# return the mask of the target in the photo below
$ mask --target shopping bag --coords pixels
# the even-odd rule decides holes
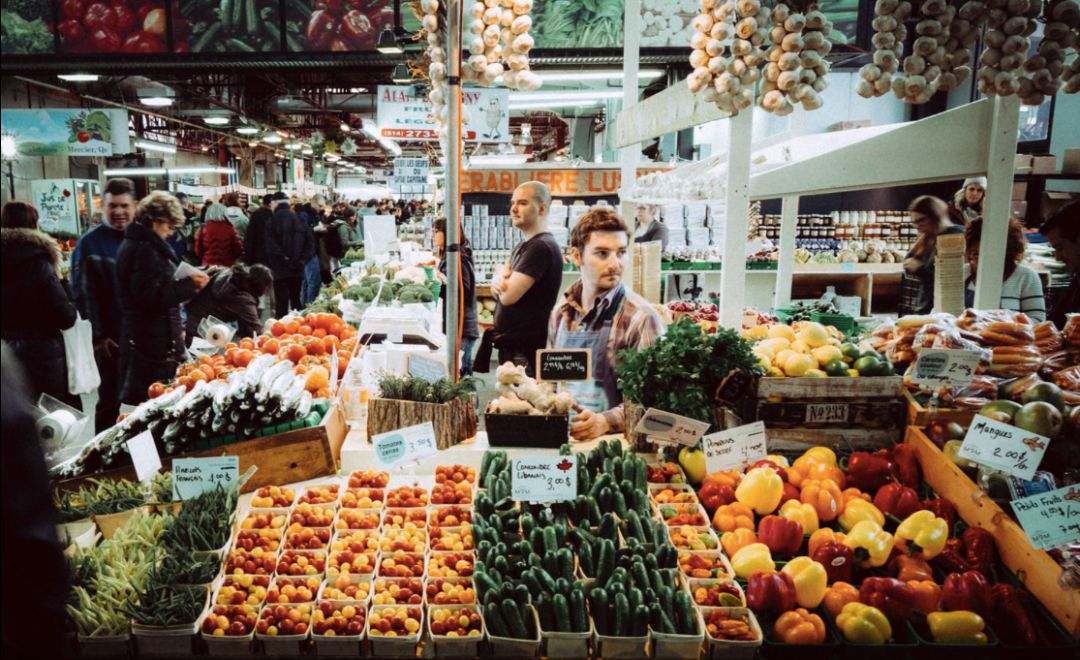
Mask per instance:
[[[65,350],[69,392],[75,395],[79,395],[96,391],[100,384],[101,380],[94,355],[92,326],[89,320],[83,320],[78,315],[75,323],[69,328],[62,331]]]

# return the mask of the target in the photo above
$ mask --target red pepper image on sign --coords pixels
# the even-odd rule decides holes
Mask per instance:
[[[64,191],[63,189],[63,196],[65,197],[69,197],[71,196],[71,192],[69,190],[65,189]]]
[[[567,471],[573,467],[573,463],[568,460],[564,458],[560,463],[555,466],[562,471]]]

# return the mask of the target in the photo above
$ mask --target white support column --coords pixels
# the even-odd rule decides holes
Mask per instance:
[[[725,204],[726,225],[721,277],[720,325],[737,330],[741,329],[745,302],[745,272],[747,233],[748,229],[747,216],[749,201],[749,182],[753,116],[752,108],[747,108],[729,119],[729,144],[728,177]]]
[[[993,100],[993,111],[988,151],[987,174],[987,190],[984,202],[983,222],[974,306],[980,309],[999,309],[1003,278],[1007,228],[1011,214],[1010,203],[1012,188],[1014,160],[1017,143],[1020,99],[1016,96],[996,96]]]
[[[794,260],[794,253],[796,245],[797,221],[799,196],[784,196],[782,200],[782,205],[777,274],[775,284],[774,309],[790,305],[792,287]]]
[[[460,311],[462,303],[459,283],[460,263],[460,252],[456,250],[460,240],[461,207],[460,202],[460,166],[462,159],[462,113],[461,48],[462,0],[450,0],[447,4],[448,31],[446,43],[448,70],[448,132],[446,162],[446,191],[444,203],[444,210],[447,221],[446,231],[447,263],[447,290],[445,312],[446,344],[445,348],[448,371],[453,382],[457,382],[459,374],[459,352]]]
[[[623,111],[638,103],[638,91],[641,19],[641,0],[624,0],[623,94]],[[627,254],[633,255],[633,231],[635,219],[635,204],[626,200],[635,183],[638,162],[640,158],[640,143],[632,143],[619,150],[619,159],[621,172],[620,199],[620,213],[631,230],[631,237]],[[626,261],[623,282],[633,282],[633,258],[629,257]]]

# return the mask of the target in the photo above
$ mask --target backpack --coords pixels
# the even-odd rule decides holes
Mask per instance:
[[[335,222],[329,226],[327,230],[322,237],[324,249],[327,255],[333,258],[340,259],[344,257],[346,253],[345,247],[341,239],[338,224]]]

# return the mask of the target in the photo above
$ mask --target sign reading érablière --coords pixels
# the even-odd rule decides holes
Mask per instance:
[[[577,455],[547,457],[529,457],[517,458],[512,461],[511,485],[513,500],[525,502],[556,502],[573,500],[577,495]]]
[[[962,458],[1003,471],[1024,480],[1032,479],[1050,442],[1048,438],[1011,425],[999,422],[982,415],[975,415],[968,429],[958,454]]]
[[[591,380],[591,349],[539,349],[537,353],[537,360],[538,380],[542,382],[559,381],[586,381]]]

